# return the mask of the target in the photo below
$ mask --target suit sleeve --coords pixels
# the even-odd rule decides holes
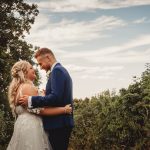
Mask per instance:
[[[65,76],[63,71],[58,68],[54,70],[53,70],[52,74],[51,83],[51,88],[52,90],[50,94],[45,96],[32,96],[32,104],[33,108],[39,107],[54,106],[61,106],[63,102],[62,103],[63,98],[63,96],[65,85]]]

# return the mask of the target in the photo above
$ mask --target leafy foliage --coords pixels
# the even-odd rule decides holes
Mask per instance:
[[[149,135],[150,137],[150,76],[150,65],[147,64],[147,68],[145,72],[142,73],[141,78],[134,77],[134,83],[130,85],[127,89],[121,89],[118,95],[114,93],[110,93],[109,90],[102,93],[97,96],[93,97],[90,99],[81,100],[75,99],[74,101],[75,109],[74,113],[76,125],[73,132],[70,144],[70,146],[73,150],[75,149],[90,150],[106,150],[110,149],[119,150],[148,150],[150,146]]]
[[[1,130],[0,139],[0,145],[1,145],[0,149],[5,149],[6,146],[10,139],[12,133],[14,120],[10,112],[10,109],[8,104],[7,95],[8,86],[10,82],[11,78],[10,75],[10,71],[13,64],[17,61],[21,59],[26,60],[33,64],[32,60],[33,54],[33,47],[32,45],[27,43],[24,39],[25,35],[25,33],[29,33],[31,26],[34,22],[35,18],[38,14],[37,6],[33,4],[30,5],[26,3],[22,0],[0,0],[0,53],[0,132]]]
[[[119,95],[114,92],[105,91],[96,96],[82,100],[83,99],[74,99],[74,106],[75,110],[74,113],[75,123],[76,125],[73,132],[71,139],[70,145],[70,149],[77,150],[109,150],[107,149],[116,150],[148,150],[150,146],[149,138],[150,134],[150,65],[146,64],[147,69],[142,73],[141,78],[134,77],[134,82],[126,89],[120,89]],[[14,120],[11,115],[9,105],[8,107],[7,92],[7,88],[9,84],[10,80],[10,70],[13,64],[20,59],[25,59],[29,61],[33,64],[32,59],[33,49],[32,45],[27,43],[24,39],[25,32],[29,33],[31,26],[34,22],[35,16],[39,15],[38,14],[37,6],[33,4],[29,5],[22,0],[0,0],[0,20],[1,18],[0,27],[0,92],[0,138],[0,149],[5,150],[12,134],[13,128]]]
[[[1,105],[0,112],[0,132],[1,130],[0,135],[0,148],[1,150],[5,150],[8,142],[10,141],[10,138],[12,134],[14,123],[14,121],[12,117],[11,112],[6,111],[8,112],[6,112],[4,109],[4,105]]]
[[[13,64],[20,59],[27,60],[31,62],[32,61],[33,53],[32,48],[34,47],[30,44],[26,44],[28,43],[24,40],[24,33],[27,32],[29,33],[29,30],[34,22],[35,17],[38,13],[37,6],[33,4],[31,6],[28,4],[23,2],[23,0],[10,0],[12,1],[6,0],[0,0],[0,16],[1,20],[0,25],[0,72],[0,87],[2,94],[1,93],[2,98],[0,98],[0,103],[4,103],[4,101],[2,102],[4,95],[6,98],[7,93],[4,93],[7,91],[7,87],[10,81],[10,71]]]

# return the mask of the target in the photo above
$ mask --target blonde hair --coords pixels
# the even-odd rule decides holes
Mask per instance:
[[[26,77],[26,75],[28,71],[28,67],[30,64],[29,62],[22,60],[17,62],[16,62],[13,66],[11,70],[12,81],[11,81],[8,91],[8,96],[10,107],[12,110],[13,115],[15,115],[15,101],[17,93],[17,91],[20,85],[23,83],[27,82],[29,80]]]

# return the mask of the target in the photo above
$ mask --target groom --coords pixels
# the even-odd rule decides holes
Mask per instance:
[[[39,65],[40,65],[41,69],[43,69],[47,72],[51,72],[48,79],[46,87],[46,95],[44,96],[31,96],[33,97],[27,96],[23,96],[19,101],[20,104],[24,106],[28,106],[29,108],[46,107],[51,106],[49,107],[58,106],[64,106],[67,104],[71,104],[73,103],[72,90],[72,80],[68,72],[61,64],[57,62],[55,57],[53,53],[50,49],[46,48],[40,48],[35,54],[35,58],[36,58]],[[52,146],[53,150],[67,150],[69,142],[70,135],[73,127],[74,125],[73,114],[69,115],[64,114],[66,115],[52,116],[42,116],[44,128],[48,133],[49,135],[49,140]]]

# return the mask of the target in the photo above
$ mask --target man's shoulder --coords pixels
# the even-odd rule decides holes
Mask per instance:
[[[67,69],[60,64],[61,65],[56,65],[53,70],[53,72],[59,72],[64,75],[66,75],[64,76],[68,75],[68,73]]]
[[[67,69],[59,63],[54,67],[54,70],[60,70],[61,71],[62,70],[63,71]]]

